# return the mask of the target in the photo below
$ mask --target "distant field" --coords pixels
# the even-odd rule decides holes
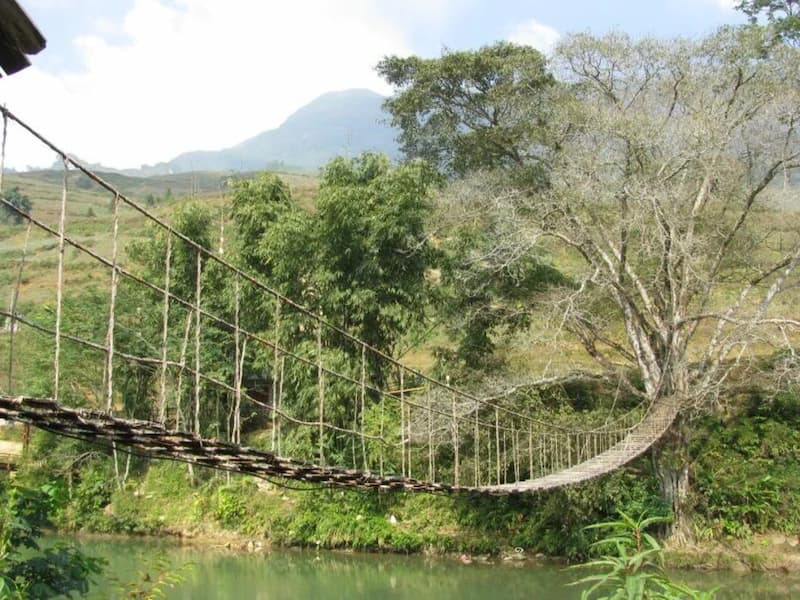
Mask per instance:
[[[576,338],[556,330],[558,323],[537,314],[530,330],[503,340],[498,350],[507,358],[513,371],[530,378],[577,369],[592,369],[597,366],[587,355]],[[131,199],[147,207],[157,216],[168,221],[176,206],[192,198],[218,210],[222,220],[228,174],[204,172],[152,177],[132,177],[115,174],[101,175]],[[106,258],[111,256],[112,195],[78,173],[71,172],[69,178],[67,234]],[[25,311],[28,306],[54,303],[57,259],[57,239],[34,227],[29,242],[29,251],[20,292],[20,310]],[[786,251],[800,237],[800,201],[797,194],[775,190],[771,207],[756,214],[757,229],[764,232],[765,238],[758,246],[758,252],[774,257]],[[63,176],[60,171],[40,171],[22,174],[6,174],[4,189],[17,186],[33,200],[33,216],[57,230]],[[10,301],[24,244],[25,226],[0,225],[0,303],[7,307]],[[65,278],[68,290],[73,293],[83,286],[108,286],[110,276],[107,268],[75,249],[67,248],[65,255]],[[127,252],[131,241],[143,238],[147,233],[145,217],[130,208],[122,208],[120,223],[120,264],[129,263]],[[297,202],[308,210],[313,210],[318,182],[315,177],[296,174],[280,174],[290,187]],[[403,358],[410,364],[427,370],[433,366],[432,346],[449,344],[442,330],[436,328],[430,337],[409,351]],[[796,314],[800,299],[800,287],[795,287],[775,300],[771,314]],[[582,269],[580,258],[553,246],[553,262],[567,274],[575,274]],[[713,302],[716,307],[727,305],[740,288],[732,284],[730,289],[721,289]],[[710,334],[710,321],[701,332],[699,343]],[[621,324],[616,328],[616,337],[623,338],[624,334]],[[757,353],[772,352],[770,347],[754,348]]]
[[[220,210],[220,220],[224,217],[222,209],[226,202],[228,174],[202,172],[153,177],[132,177],[115,174],[101,174],[102,178],[117,188],[122,194],[145,207],[160,218],[169,222],[171,213],[177,205],[193,199]],[[111,258],[112,249],[113,195],[78,172],[71,171],[68,180],[68,197],[66,219],[66,229],[69,236],[103,256]],[[20,306],[52,302],[55,298],[57,239],[33,226],[28,244],[28,253],[20,293]],[[60,170],[5,174],[3,185],[5,190],[17,186],[33,201],[33,216],[54,229],[58,228],[63,175]],[[7,306],[10,300],[24,246],[26,226],[0,224],[0,303]],[[81,286],[102,282],[109,277],[108,270],[88,256],[71,247],[65,251],[65,279],[68,289],[73,292]],[[127,252],[130,242],[146,235],[146,217],[124,205],[120,212],[119,239],[120,263],[124,265],[129,259]],[[282,174],[300,205],[309,208],[313,207],[317,181],[315,177],[295,174]]]

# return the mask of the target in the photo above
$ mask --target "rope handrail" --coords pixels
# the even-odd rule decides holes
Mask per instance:
[[[127,278],[182,305],[186,309],[194,311],[198,309],[197,305],[157,285],[152,283],[97,253],[90,248],[69,236],[64,235],[64,242]],[[199,307],[200,314],[232,332],[238,331],[245,336],[267,347],[278,350],[282,354],[304,363],[310,367],[316,367],[316,363],[312,360],[301,356],[273,342],[233,324],[222,318]],[[466,398],[489,408],[496,408],[506,413],[533,423],[555,429],[565,433],[589,433],[614,430],[607,427],[578,430],[540,419],[508,409],[499,404],[484,402],[475,396],[467,395]],[[58,236],[59,232],[11,203],[4,197],[0,195],[0,203],[40,229],[54,236]],[[355,379],[327,368],[322,367],[328,374],[352,383],[359,383]],[[449,392],[455,389],[445,384],[439,385],[436,380],[422,376],[423,379]],[[367,385],[370,391],[396,399],[393,395],[380,388]],[[634,410],[633,409],[610,424],[618,422]],[[229,385],[220,383],[217,385],[223,385],[230,391],[234,391]],[[393,362],[411,373],[415,372],[404,367],[399,363]],[[450,416],[443,411],[437,411],[442,416]],[[357,338],[351,338],[361,345]],[[370,345],[362,344],[368,349]],[[458,417],[464,420],[468,417]]]
[[[454,490],[505,493],[574,483],[631,457],[654,442],[674,416],[670,402],[644,401],[618,416],[615,401],[602,424],[573,423],[578,413],[559,419],[542,417],[535,406],[525,406],[518,388],[535,389],[558,384],[559,377],[514,387],[494,396],[462,389],[407,365],[268,285],[256,274],[249,273],[222,257],[222,237],[218,253],[191,239],[124,194],[3,107],[2,149],[0,159],[0,206],[28,224],[10,309],[0,311],[10,324],[8,396],[0,392],[0,410],[66,435],[88,436],[93,431],[111,442],[117,484],[124,480],[117,459],[117,442],[154,451],[154,455],[227,470],[250,451],[241,445],[242,401],[251,404],[246,419],[269,417],[272,457],[280,457],[283,443],[297,456],[313,453],[315,464],[296,458],[277,459],[294,466],[282,476],[337,484],[342,473],[365,487],[376,487],[370,468],[378,470],[380,481],[399,481],[400,488],[418,491]],[[14,122],[60,157],[63,169],[57,228],[28,213],[2,193],[8,121]],[[98,334],[75,330],[65,306],[65,248],[71,248],[111,271],[105,340],[94,341]],[[17,305],[32,227],[57,240],[56,303],[54,328],[18,313]],[[80,173],[113,195],[111,256],[106,256],[67,232],[69,172]],[[54,338],[53,398],[13,397],[14,329],[19,324]],[[60,390],[73,380],[62,377],[62,369],[74,369],[74,363],[61,361],[62,340],[104,354],[102,394],[106,413],[77,412],[60,404]],[[119,263],[120,208],[130,208],[165,235],[163,285],[155,271],[141,274]],[[134,329],[136,347],[127,345],[119,332],[130,331],[125,319],[116,319],[119,285],[130,281],[143,298],[160,298],[159,347],[154,333]],[[135,392],[161,424],[121,418],[111,414],[125,409],[114,403],[126,393],[114,360],[148,366],[144,387]],[[241,322],[243,284],[275,306],[269,331],[253,332]],[[175,242],[185,245],[187,286],[174,286],[171,269]],[[226,290],[231,277],[233,300],[220,303],[205,288],[212,281],[222,282]],[[269,372],[271,391],[243,384],[246,363],[248,375],[264,380],[259,369]],[[225,462],[217,461],[222,443],[201,438],[202,431],[226,435]],[[188,456],[182,447],[161,444],[171,434],[198,446]],[[367,377],[368,356],[371,366],[381,364],[379,383]],[[412,471],[427,468],[429,484],[411,478]],[[263,456],[246,471],[259,477],[266,460]],[[192,433],[168,432],[164,426],[167,421]],[[287,307],[292,315],[288,327],[280,327]],[[354,468],[325,466],[329,458]],[[232,354],[233,368],[217,359]],[[283,404],[285,389],[297,397]],[[9,408],[23,403],[22,414]],[[208,353],[209,344],[217,345],[219,351]],[[384,477],[385,469],[401,475]],[[85,417],[91,425],[74,423]],[[437,475],[452,484],[437,483]],[[110,430],[97,430],[100,421]],[[461,485],[471,477],[473,486]],[[342,350],[343,358],[329,350]]]
[[[496,403],[485,400],[404,364],[394,358],[327,320],[320,315],[281,293],[223,258],[218,254],[204,247],[161,220],[145,208],[129,198],[41,134],[5,107],[0,105],[0,110],[5,118],[11,119],[71,165],[130,207],[144,216],[151,222],[165,230],[169,235],[173,235],[207,258],[217,263],[287,305],[329,329],[343,336],[354,344],[364,346],[368,351],[390,364],[460,397],[501,411],[509,415],[526,420],[530,417]],[[544,421],[542,424],[553,425]]]

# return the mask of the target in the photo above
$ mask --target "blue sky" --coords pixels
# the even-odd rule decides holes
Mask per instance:
[[[259,0],[20,0],[49,42],[46,51],[33,58],[34,67],[11,78],[0,79],[0,100],[79,157],[117,167],[133,167],[168,159],[185,150],[223,148],[279,124],[293,111],[325,91],[363,86],[385,93],[389,91],[373,72],[374,64],[385,54],[438,55],[443,48],[472,48],[504,39],[530,44],[546,51],[565,33],[588,30],[599,34],[615,28],[637,36],[703,36],[721,25],[743,22],[742,16],[731,8],[735,0],[526,0],[294,0],[287,2]],[[13,132],[8,161],[17,168],[51,163],[50,159]]]

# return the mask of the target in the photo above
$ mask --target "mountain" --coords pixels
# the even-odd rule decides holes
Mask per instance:
[[[265,131],[232,147],[218,151],[199,151],[184,153],[168,162],[142,167],[137,175],[157,175],[193,171],[249,171],[267,168],[286,170],[316,170],[337,155],[353,156],[365,151],[383,152],[393,158],[400,154],[395,139],[398,132],[387,123],[388,115],[382,110],[383,96],[366,89],[353,89],[324,94],[298,110],[276,129]]]

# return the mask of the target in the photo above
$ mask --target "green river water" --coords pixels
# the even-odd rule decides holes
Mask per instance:
[[[109,562],[106,572],[114,575],[98,582],[89,598],[96,599],[121,598],[120,583],[141,580],[143,571],[156,578],[159,569],[154,563],[165,561],[179,570],[183,564],[183,583],[166,592],[165,598],[171,600],[293,600],[297,599],[336,600],[388,599],[395,600],[533,600],[537,599],[576,600],[581,596],[579,589],[565,586],[577,576],[559,566],[504,563],[500,560],[494,564],[463,564],[456,559],[409,556],[282,550],[249,554],[179,545],[170,540],[82,538],[77,543],[89,554],[105,558]],[[729,573],[682,573],[677,577],[696,586],[721,586],[720,599],[725,600],[786,599],[800,598],[800,574],[783,576],[756,575],[742,576]]]

